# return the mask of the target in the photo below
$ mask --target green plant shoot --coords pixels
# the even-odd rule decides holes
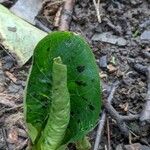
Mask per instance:
[[[25,92],[24,107],[25,117],[28,129],[29,135],[36,150],[57,150],[60,146],[65,145],[70,142],[82,141],[87,133],[94,128],[98,120],[101,106],[101,97],[100,88],[99,71],[97,65],[96,65],[94,56],[89,46],[82,37],[71,32],[53,32],[40,41],[34,50],[32,67],[29,75]]]

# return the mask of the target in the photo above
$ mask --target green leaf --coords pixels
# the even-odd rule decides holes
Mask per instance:
[[[43,132],[37,145],[37,149],[44,150],[55,150],[61,146],[61,143],[65,135],[66,130],[70,119],[70,98],[67,86],[67,69],[66,65],[63,65],[59,56],[58,58],[54,59],[54,62],[52,72],[52,78],[53,82],[52,87],[52,103],[50,108],[49,109],[49,117],[46,125]]]
[[[53,32],[40,41],[34,50],[33,61],[32,67],[30,73],[28,80],[28,84],[26,88],[25,106],[26,122],[31,124],[35,127],[38,132],[37,138],[35,142],[37,141],[41,134],[41,132],[45,127],[48,117],[50,117],[49,110],[51,106],[52,100],[52,73],[53,59],[60,56],[62,60],[63,64],[67,65],[67,86],[70,94],[71,112],[70,121],[62,144],[66,144],[67,142],[82,139],[91,129],[95,127],[99,117],[101,103],[100,90],[99,72],[96,64],[94,56],[88,44],[80,36],[75,34],[71,32]]]

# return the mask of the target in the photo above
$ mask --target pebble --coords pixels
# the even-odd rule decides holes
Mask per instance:
[[[132,6],[136,6],[142,4],[144,2],[141,0],[130,0],[130,2]]]
[[[108,43],[120,46],[124,46],[128,43],[127,42],[124,38],[114,35],[110,32],[106,32],[99,34],[95,34],[92,38],[93,41],[99,41]]]
[[[140,39],[143,40],[150,40],[150,30],[146,30],[141,34]]]
[[[150,26],[150,20],[147,20],[145,21],[141,24],[138,26],[142,29],[143,29],[147,27],[148,26]]]
[[[100,57],[99,62],[99,66],[102,70],[106,70],[107,68],[107,55],[103,55],[105,56]]]
[[[23,90],[21,85],[17,85],[12,82],[11,82],[8,88],[8,91],[12,93],[18,93],[18,92]]]

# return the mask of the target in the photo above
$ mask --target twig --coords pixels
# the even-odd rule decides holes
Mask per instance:
[[[70,30],[69,29],[72,18],[73,9],[75,4],[75,0],[66,0],[64,4],[63,11],[62,9],[62,14],[60,18],[59,30],[62,31]]]
[[[109,118],[107,116],[107,133],[108,145],[108,150],[112,150],[111,149],[110,136],[110,131]]]
[[[60,6],[58,10],[54,19],[54,24],[53,22],[54,27],[59,27],[59,23],[61,15],[62,10],[62,6]]]
[[[104,105],[105,105],[106,110],[112,118],[116,120],[118,126],[124,136],[128,137],[129,135],[129,130],[126,124],[127,121],[132,121],[137,120],[139,119],[139,115],[131,115],[131,114],[127,116],[123,116],[118,113],[111,104],[112,103],[110,103],[106,100]]]
[[[101,23],[101,19],[100,8],[100,0],[98,0],[96,3],[96,0],[93,0],[93,1],[95,8],[97,16],[98,22]]]
[[[94,148],[94,150],[98,150],[99,144],[100,143],[103,131],[106,119],[106,114],[105,109],[102,113],[99,123],[99,124],[96,137]],[[119,82],[118,81],[113,84],[112,89],[109,95],[108,100],[111,104],[113,97],[113,96],[115,92],[117,87],[118,87]]]
[[[105,145],[105,150],[109,150],[107,148],[107,145]]]
[[[139,119],[139,115],[137,115],[139,114],[135,115],[129,114],[131,115],[125,116],[120,115],[122,119],[122,120],[127,121],[133,121]]]
[[[106,113],[107,112],[103,111],[101,118],[99,122],[99,124],[96,137],[94,148],[94,150],[98,150],[99,144],[100,143],[103,131],[106,119]]]
[[[133,134],[129,133],[129,143],[131,146],[132,142],[132,135]]]
[[[109,113],[111,117],[115,119],[119,128],[123,134],[124,134],[127,138],[129,134],[129,130],[121,116],[119,114],[108,101],[105,101],[105,105],[104,103],[107,112]]]

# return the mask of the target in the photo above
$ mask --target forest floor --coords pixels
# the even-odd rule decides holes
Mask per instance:
[[[111,89],[112,84],[116,81],[119,81],[119,85],[115,92],[112,103],[114,107],[120,115],[136,114],[140,114],[143,109],[148,88],[147,87],[147,77],[134,69],[133,64],[139,64],[148,67],[150,66],[150,56],[146,57],[146,55],[150,55],[150,0],[111,0],[101,1],[100,4],[101,23],[98,22],[94,5],[92,0],[77,0],[74,9],[70,30],[81,34],[87,40],[94,52],[97,64],[99,65],[100,71],[101,82],[103,89],[103,99],[106,99]],[[20,150],[26,148],[28,139],[23,118],[23,94],[29,69],[31,65],[31,59],[23,67],[19,68],[15,60],[1,45],[0,52],[0,150]],[[144,125],[139,121],[132,121],[127,123],[128,128],[132,131],[129,137],[124,137],[115,120],[107,114],[107,121],[104,128],[104,132],[99,146],[99,150],[150,150],[150,125],[147,121]],[[53,23],[55,13],[49,14],[50,7],[50,2],[45,5],[45,6],[39,15],[52,31],[57,30],[54,26]],[[97,127],[95,130],[90,133],[89,138],[93,146],[97,132]]]

